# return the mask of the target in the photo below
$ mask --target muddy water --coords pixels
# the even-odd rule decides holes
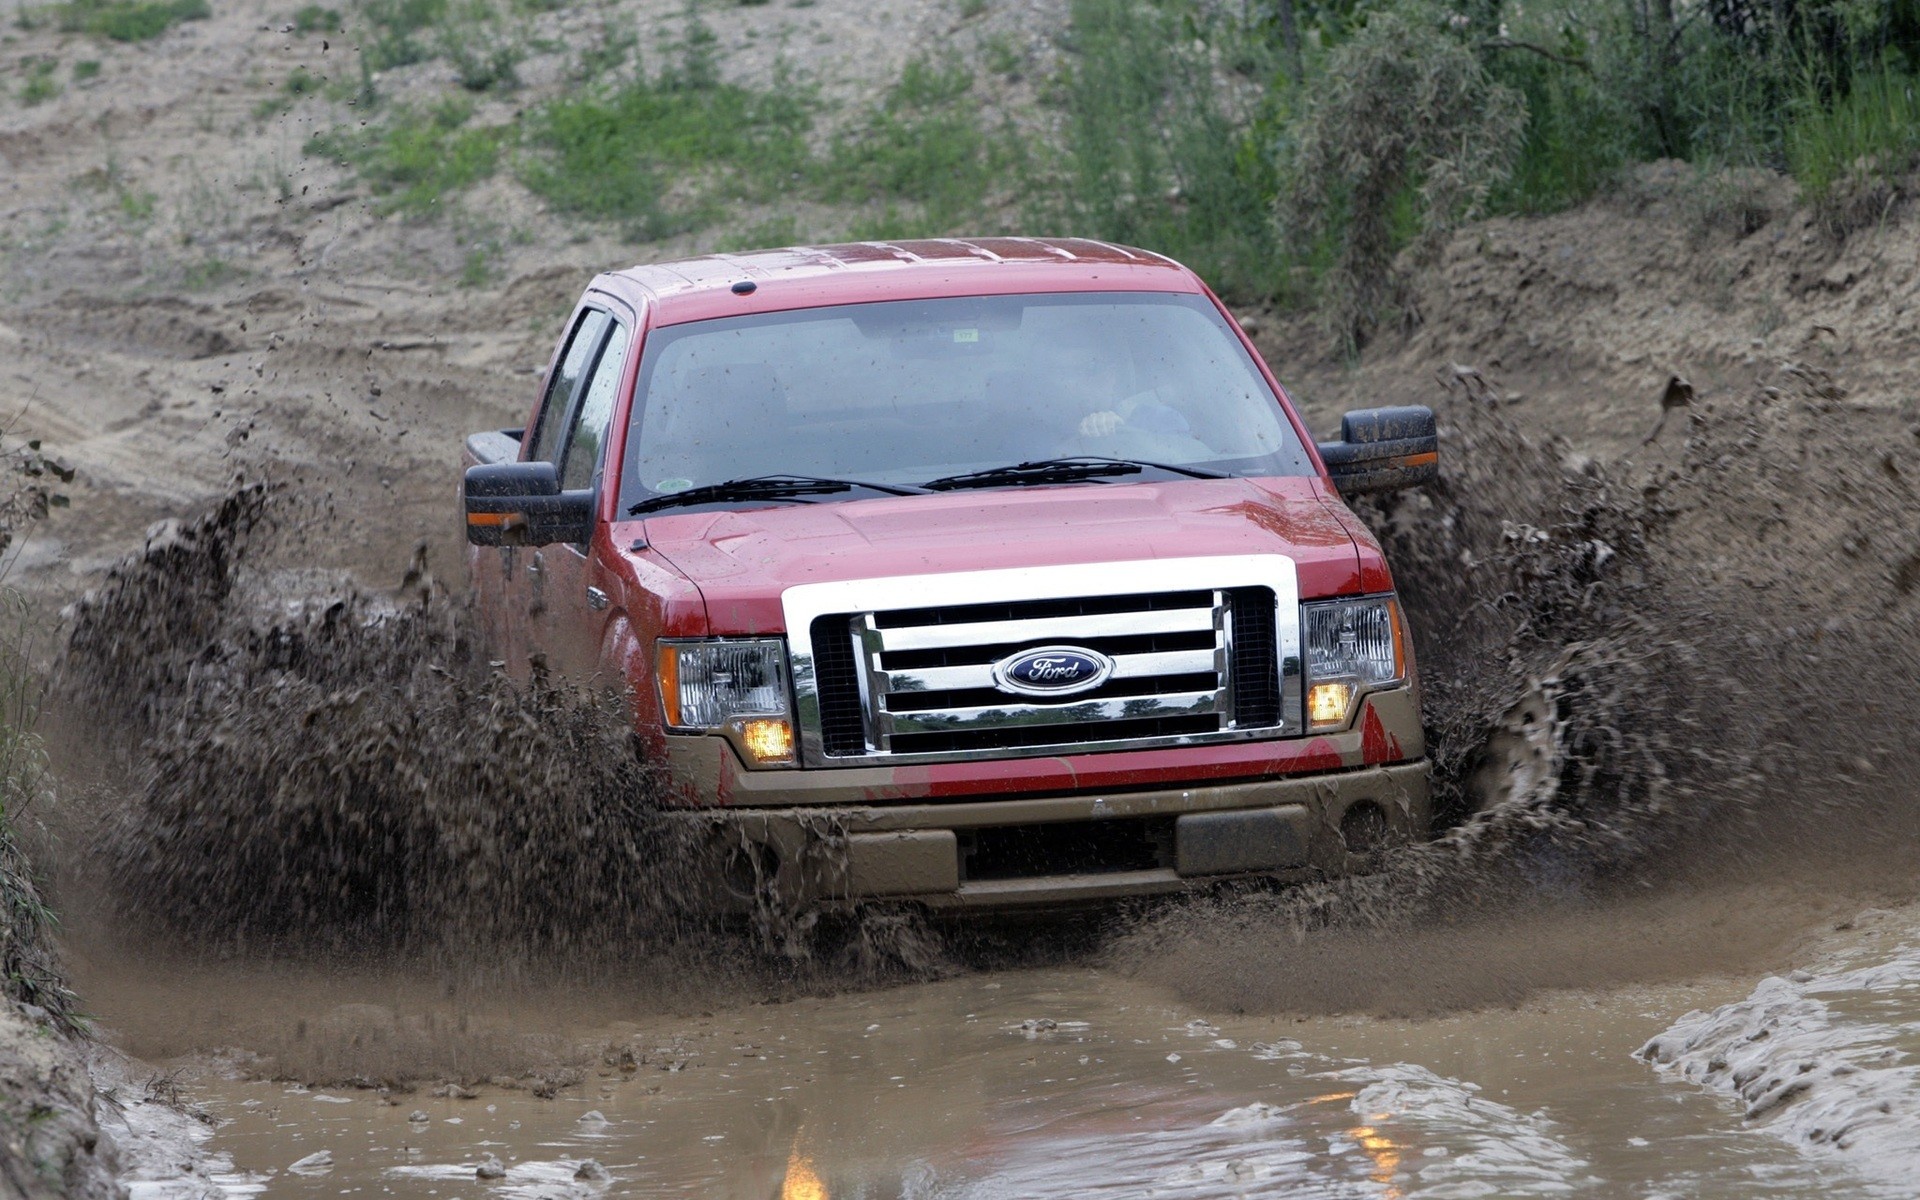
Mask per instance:
[[[1153,986],[1083,966],[979,974],[838,997],[805,999],[575,1030],[581,1044],[602,1047],[580,1083],[543,1098],[521,1088],[479,1086],[472,1097],[324,1088],[237,1078],[232,1060],[199,1056],[181,1062],[186,1097],[212,1116],[216,1179],[232,1194],[441,1196],[678,1195],[738,1197],[1335,1196],[1601,1195],[1716,1196],[1874,1194],[1874,1183],[1843,1155],[1816,1155],[1752,1127],[1738,1102],[1652,1070],[1633,1054],[1690,1010],[1739,1001],[1751,984],[1705,984],[1546,995],[1520,1008],[1421,1020],[1248,1018],[1196,1013]],[[475,1173],[492,1155],[505,1177],[483,1182]]]

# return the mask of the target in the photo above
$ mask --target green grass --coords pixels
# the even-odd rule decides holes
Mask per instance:
[[[310,2],[294,12],[292,23],[299,34],[339,32],[343,28],[340,11]]]
[[[854,231],[856,236],[888,238],[981,231],[983,203],[997,176],[1013,166],[1007,143],[991,143],[978,118],[973,76],[961,66],[939,67],[918,58],[908,63],[899,81],[863,123],[836,140],[821,173],[827,200],[858,203],[866,210]]]
[[[1249,61],[1248,71],[1265,79],[1277,78],[1273,47],[1260,34],[1190,0],[1171,0],[1156,7],[1109,0],[1073,0],[1068,44],[1074,51],[1055,87],[1065,122],[1058,177],[1043,181],[1032,205],[1028,224],[1137,244],[1178,257],[1234,299],[1271,296],[1286,289],[1292,268],[1279,248],[1270,211],[1278,186],[1275,147],[1284,144],[1285,90],[1265,88],[1249,99],[1217,87],[1210,47],[1218,46],[1230,61]]]
[[[51,57],[36,57],[23,60],[22,67],[26,80],[19,93],[20,102],[26,106],[34,106],[56,97],[62,89],[54,77],[59,63]]]
[[[805,136],[812,122],[808,95],[790,84],[759,91],[713,81],[703,72],[682,72],[651,78],[641,76],[607,93],[557,99],[531,116],[527,140],[534,151],[520,174],[527,186],[561,211],[625,223],[638,237],[653,239],[707,224],[720,217],[725,201],[763,198],[802,173],[809,163]]]
[[[64,32],[81,32],[125,42],[145,41],[157,37],[176,24],[190,20],[208,19],[212,12],[206,0],[66,0],[52,9],[58,26]]]
[[[441,21],[448,10],[447,0],[365,0],[360,9],[372,35],[361,51],[364,64],[372,71],[382,71],[427,60],[432,52],[414,36]]]
[[[421,215],[432,212],[446,195],[469,186],[493,174],[499,162],[500,146],[509,131],[496,127],[466,128],[473,106],[464,100],[450,99],[427,109],[399,108],[383,124],[350,131],[336,130],[309,140],[306,151],[351,164],[382,199],[382,210]]]
[[[263,119],[287,110],[296,101],[305,96],[321,92],[326,82],[303,66],[297,66],[282,83],[279,95],[266,98],[257,104],[254,111],[256,117]]]
[[[1817,205],[1827,201],[1844,183],[1896,179],[1911,171],[1920,160],[1920,85],[1913,77],[1895,70],[1882,70],[1856,76],[1846,94],[1823,106],[1812,95],[1802,99],[1800,111],[1786,129],[1785,143],[1787,163],[1804,196]]]
[[[448,12],[436,27],[438,53],[453,66],[460,86],[471,92],[511,89],[520,86],[516,68],[526,52],[519,37],[508,28],[487,0],[467,0]]]
[[[1588,199],[1617,177],[1628,163],[1644,155],[1632,113],[1621,113],[1619,103],[1590,74],[1533,55],[1514,55],[1495,60],[1493,73],[1499,81],[1519,90],[1526,100],[1529,120],[1511,178],[1494,192],[1490,202],[1493,211],[1545,213],[1563,210]]]
[[[83,82],[97,77],[100,73],[102,66],[101,62],[97,60],[80,60],[75,63],[70,74],[74,82]]]

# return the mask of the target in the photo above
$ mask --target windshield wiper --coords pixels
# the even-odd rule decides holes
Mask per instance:
[[[940,477],[925,483],[923,487],[933,491],[973,488],[1088,481],[1121,475],[1137,474],[1144,468],[1151,468],[1189,477],[1213,479],[1230,478],[1226,473],[1144,460],[1111,458],[1096,456],[1077,456],[1023,462],[976,471]]]
[[[649,497],[630,506],[628,513],[634,515],[670,508],[708,503],[765,499],[794,499],[809,495],[834,493],[863,489],[899,496],[925,494],[928,489],[909,485],[896,485],[849,479],[780,474],[741,478]]]

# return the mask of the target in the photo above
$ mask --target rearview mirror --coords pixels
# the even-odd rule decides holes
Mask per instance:
[[[1340,441],[1318,443],[1318,450],[1337,489],[1345,496],[1388,491],[1425,484],[1438,478],[1438,444],[1435,417],[1430,407],[1405,406],[1351,411],[1343,415]]]
[[[468,539],[471,544],[488,546],[541,545],[559,542],[584,543],[590,539],[593,511],[592,490],[562,491],[554,463],[537,461],[495,463],[472,466],[464,474],[464,497]]]

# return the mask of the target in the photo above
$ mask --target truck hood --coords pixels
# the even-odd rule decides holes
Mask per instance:
[[[1028,566],[1279,552],[1295,559],[1302,598],[1360,590],[1363,560],[1340,502],[1327,496],[1315,478],[1205,480],[1025,488],[652,516],[614,533],[621,546],[635,535],[701,589],[712,633],[783,632],[780,594],[800,583]]]

